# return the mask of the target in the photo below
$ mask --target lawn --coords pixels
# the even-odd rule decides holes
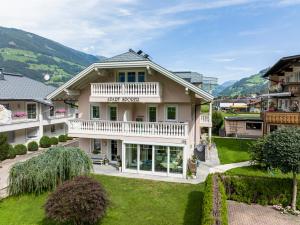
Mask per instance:
[[[99,175],[94,175],[94,178],[101,182],[107,191],[111,202],[109,208],[105,217],[100,225],[138,225],[143,224],[152,225],[169,225],[184,224],[189,225],[200,224],[201,216],[201,207],[204,184],[195,185],[161,182],[146,180],[132,179]],[[20,224],[27,225],[48,225],[52,224],[45,217],[43,207],[47,198],[48,193],[39,196],[27,195],[19,197],[10,197],[0,202],[0,224],[11,225]]]
[[[248,151],[250,147],[250,144],[254,142],[254,140],[245,139],[227,138],[219,137],[215,137],[214,136],[213,141],[216,145],[218,150],[218,154],[221,164],[225,164],[232,163],[240,162],[250,160],[250,155]]]

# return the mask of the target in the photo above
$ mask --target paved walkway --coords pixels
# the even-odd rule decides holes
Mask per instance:
[[[227,201],[228,203],[229,225],[300,225],[300,217],[295,216],[288,214],[282,214],[278,211],[274,210],[271,206],[263,206],[254,204],[250,205],[244,203],[240,203],[232,201]]]

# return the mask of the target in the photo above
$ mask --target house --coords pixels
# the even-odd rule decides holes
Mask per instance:
[[[253,138],[257,138],[263,136],[263,122],[261,118],[251,117],[226,117],[224,118],[224,122],[225,132],[226,136],[235,137]]]
[[[45,99],[46,95],[55,90],[55,88],[18,74],[8,73],[0,69],[0,133],[7,133],[9,143],[14,144],[23,144],[33,140],[37,141],[44,135],[53,136],[57,136],[66,132],[66,123],[68,118],[74,115],[74,109],[62,101],[58,101],[52,102]],[[6,114],[10,117],[2,116]]]
[[[214,77],[207,77],[197,72],[187,71],[174,71],[173,73],[186,80],[198,87],[210,93],[211,93],[214,88],[218,85],[218,78]]]
[[[260,96],[263,98],[263,105],[266,111],[262,114],[262,118],[264,121],[264,133],[268,133],[277,129],[281,127],[290,126],[300,126],[300,114],[299,110],[300,92],[300,55],[296,55],[282,58],[263,75],[263,77],[269,80],[268,85],[269,93]]]
[[[58,101],[78,101],[78,119],[70,119],[68,125],[68,136],[79,137],[79,147],[90,153],[98,153],[113,163],[120,159],[122,164],[122,172],[138,173],[182,177],[186,176],[188,158],[192,157],[195,146],[200,143],[201,128],[207,127],[211,138],[211,113],[213,96],[205,91],[150,60],[147,54],[143,54],[142,51],[136,52],[130,49],[128,52],[106,59],[98,63],[94,63],[63,85],[47,96],[47,100]],[[206,114],[201,113],[201,104],[210,104],[210,112]]]

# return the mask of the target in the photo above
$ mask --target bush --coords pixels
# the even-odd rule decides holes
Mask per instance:
[[[51,145],[57,145],[58,143],[58,138],[56,137],[51,137],[50,139]]]
[[[61,142],[66,142],[67,140],[67,136],[65,135],[59,135],[58,139],[60,143]]]
[[[203,204],[202,213],[202,225],[210,225],[214,224],[213,209],[213,175],[211,174],[206,178],[205,185],[203,201],[202,206]]]
[[[218,135],[219,133],[220,128],[222,127],[224,119],[222,113],[218,111],[213,111],[212,116],[212,130],[213,134]]]
[[[65,137],[66,135],[67,140],[73,140],[73,137],[69,137],[66,133]]]
[[[44,148],[48,148],[51,147],[51,141],[49,137],[48,136],[44,136],[40,139],[39,144],[40,142],[40,147]]]
[[[221,206],[220,210],[221,216],[221,224],[224,225],[228,225],[228,217],[227,204],[227,200],[226,191],[224,186],[221,180],[222,179],[218,179],[219,187],[219,191],[221,198]]]
[[[21,144],[18,144],[14,146],[14,150],[16,155],[23,155],[27,153],[27,147],[25,145]]]
[[[7,135],[5,134],[0,134],[0,161],[2,161],[6,159],[7,159],[9,152],[9,145],[7,141]]]
[[[100,183],[88,177],[81,176],[76,178],[73,180],[65,182],[63,185],[59,186],[55,192],[51,194],[47,201],[45,206],[46,216],[56,222],[60,223],[83,224],[94,224],[100,220],[105,214],[108,203],[108,199],[106,193],[104,189]]]
[[[292,179],[280,178],[257,177],[249,176],[221,176],[226,189],[227,197],[232,200],[241,202],[252,203],[257,203],[262,205],[266,205],[281,204],[284,206],[290,205],[292,197],[292,192],[291,194],[292,186]],[[297,203],[297,208],[300,209],[300,198],[298,194]]]
[[[11,145],[9,145],[8,155],[7,158],[12,159],[16,157],[16,153],[14,147]]]
[[[27,146],[29,152],[30,151],[37,151],[39,147],[37,142],[35,141],[31,141],[33,142],[29,142]]]
[[[45,191],[51,191],[55,189],[57,185],[62,183],[77,176],[88,174],[92,169],[92,164],[91,160],[85,152],[78,148],[72,147],[54,147],[49,149],[44,153],[36,157],[30,159],[24,162],[19,162],[13,165],[9,172],[9,183],[8,190],[10,195],[17,195],[25,193],[34,193],[39,194]]]

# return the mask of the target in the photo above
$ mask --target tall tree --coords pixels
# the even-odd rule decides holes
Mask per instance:
[[[297,186],[297,176],[300,172],[300,128],[290,127],[286,127],[273,132],[257,142],[252,149],[252,159],[256,162],[268,167],[269,168],[276,168],[280,170],[284,173],[293,173],[293,187],[292,200],[291,205],[293,210],[296,210]]]

